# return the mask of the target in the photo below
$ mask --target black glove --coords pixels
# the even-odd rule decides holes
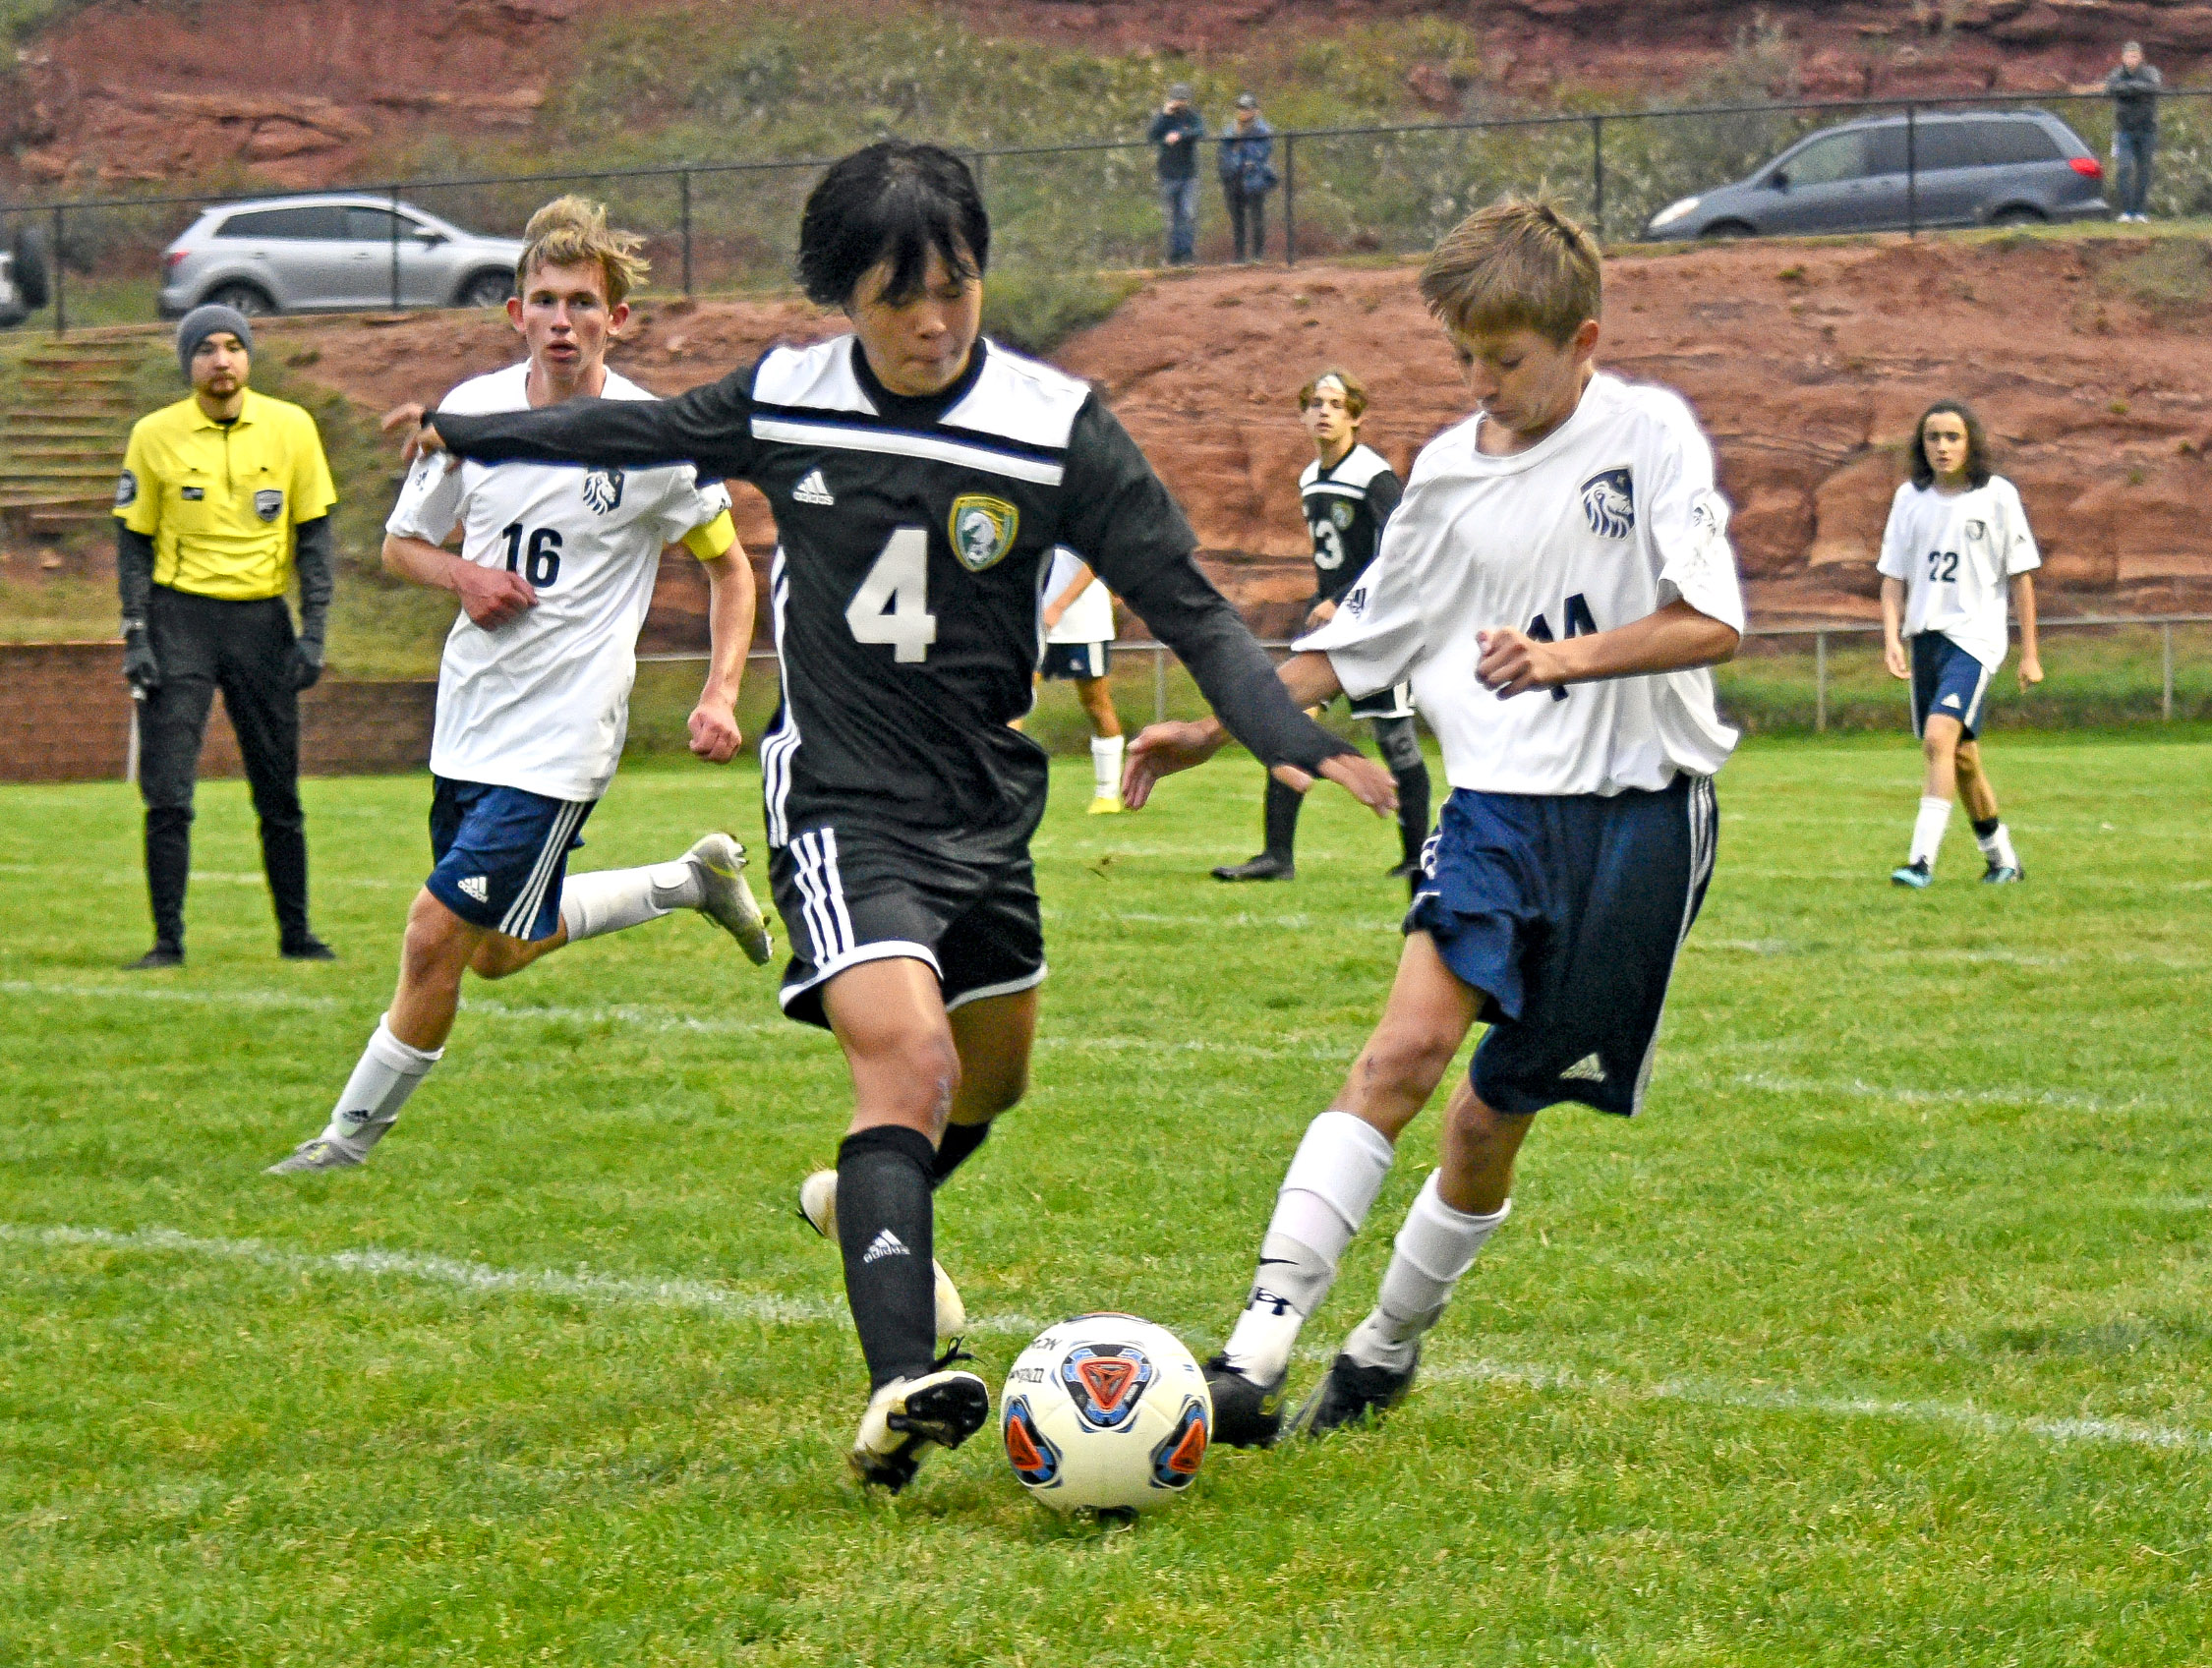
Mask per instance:
[[[319,680],[323,670],[324,647],[320,641],[301,637],[294,643],[291,668],[293,687],[297,692],[312,688]]]
[[[125,632],[126,649],[123,665],[123,675],[140,697],[149,695],[160,688],[161,676],[158,662],[151,648],[148,634],[145,627],[141,626]]]

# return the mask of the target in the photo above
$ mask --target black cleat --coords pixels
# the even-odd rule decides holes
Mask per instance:
[[[926,1374],[886,1384],[872,1396],[849,1455],[850,1466],[861,1482],[897,1493],[911,1481],[930,1444],[956,1450],[989,1418],[989,1389],[974,1372],[941,1367]],[[942,1360],[964,1359],[956,1347]]]
[[[1322,1384],[1296,1414],[1295,1427],[1308,1437],[1320,1437],[1349,1425],[1372,1420],[1402,1401],[1413,1386],[1419,1363],[1418,1346],[1413,1362],[1403,1371],[1361,1365],[1346,1354],[1338,1354]]]
[[[338,959],[335,951],[311,932],[298,937],[284,940],[280,946],[280,955],[285,960],[328,962]]]
[[[1204,1375],[1212,1401],[1214,1419],[1212,1441],[1237,1448],[1268,1448],[1278,1440],[1283,1425],[1282,1401],[1287,1372],[1268,1384],[1259,1384],[1230,1366],[1225,1354],[1218,1353],[1205,1363]]]
[[[2024,870],[2016,866],[1990,863],[1982,878],[1982,885],[2002,885],[2016,884],[2024,881]]]
[[[1295,862],[1264,852],[1242,864],[1218,866],[1211,870],[1212,877],[1222,882],[1252,882],[1295,879]]]
[[[185,958],[182,945],[167,941],[157,941],[146,954],[131,963],[124,964],[123,970],[132,971],[171,968],[183,965]]]

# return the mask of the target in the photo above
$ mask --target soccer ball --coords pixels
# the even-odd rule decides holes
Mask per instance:
[[[1180,1496],[1197,1474],[1210,1435],[1213,1412],[1208,1387],[1191,1352],[1168,1330],[1127,1313],[1103,1312],[1079,1316],[1046,1330],[1023,1351],[1009,1374],[1001,1399],[1002,1437],[1009,1463],[1031,1497],[1059,1513],[1143,1511]]]

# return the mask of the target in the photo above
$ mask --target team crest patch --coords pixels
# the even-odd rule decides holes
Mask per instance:
[[[1339,499],[1330,509],[1330,517],[1334,525],[1341,531],[1350,529],[1354,518],[1354,509],[1349,502]]]
[[[118,508],[126,507],[134,503],[138,495],[138,483],[134,472],[125,469],[118,478],[114,495],[114,505]]]
[[[1987,531],[1986,522],[1977,519],[1967,521],[1964,525],[1964,535],[1967,540],[1973,542],[1982,542],[1986,537]]]
[[[1635,526],[1632,474],[1628,467],[1604,471],[1589,479],[1581,487],[1581,498],[1586,518],[1594,533],[1605,538],[1626,538]]]
[[[254,495],[254,506],[259,519],[265,523],[273,523],[283,508],[283,493],[281,489],[265,489],[257,490]]]
[[[1019,508],[1003,499],[983,494],[963,494],[954,499],[947,527],[955,555],[970,572],[983,572],[1005,557],[1014,546],[1019,523]]]
[[[600,514],[610,514],[619,507],[622,497],[625,478],[622,469],[589,469],[582,478],[581,492],[586,505]]]
[[[1117,1430],[1133,1419],[1141,1397],[1156,1376],[1156,1369],[1140,1350],[1132,1345],[1079,1346],[1061,1363],[1062,1381],[1083,1424],[1094,1429]]]

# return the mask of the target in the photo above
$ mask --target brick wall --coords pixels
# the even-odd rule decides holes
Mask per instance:
[[[122,645],[113,643],[0,645],[0,782],[65,781],[123,778],[128,765],[132,703],[121,674]],[[342,682],[328,679],[302,697],[301,771],[310,776],[383,774],[423,768],[428,762],[436,694],[435,682]],[[241,776],[235,738],[218,698],[201,762],[202,776]]]

